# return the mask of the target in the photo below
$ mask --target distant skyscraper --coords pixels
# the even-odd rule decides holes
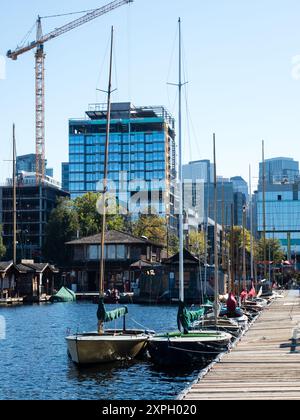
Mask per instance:
[[[69,191],[69,163],[65,162],[63,162],[62,165],[62,190],[65,191]]]
[[[206,183],[214,182],[214,165],[208,160],[200,160],[198,161],[193,161],[186,165],[183,165],[183,179],[188,180],[195,182],[196,180],[200,180]]]
[[[34,154],[28,154],[26,155],[18,156],[16,161],[17,167],[17,172],[20,173],[20,172],[35,173],[36,169],[36,155]],[[52,178],[53,178],[53,169],[51,168],[46,168],[46,175]],[[47,166],[47,159],[45,162],[45,166]]]
[[[266,236],[269,238],[274,238],[279,240],[289,259],[294,254],[300,255],[300,191],[299,162],[289,158],[276,158],[267,160],[266,161],[265,204]],[[255,195],[254,204],[254,213],[256,217],[255,223],[257,231],[258,237],[262,236],[264,230],[263,215],[263,184],[262,180],[263,176],[263,163],[260,163],[260,180],[258,190]]]
[[[36,155],[34,154],[26,154],[28,155],[18,156],[17,159],[17,172],[22,172],[22,171],[26,172],[31,173],[35,172],[36,162]]]
[[[217,177],[217,193],[218,197],[217,210],[217,215],[214,214],[214,207],[213,203],[214,199],[214,165],[208,160],[201,160],[199,161],[195,161],[183,166],[183,174],[185,194],[185,208],[187,200],[186,198],[188,194],[192,196],[192,205],[198,214],[200,223],[205,222],[209,218],[213,220],[217,220],[218,225],[231,225],[231,215],[232,207],[235,204],[233,184],[230,180],[220,176]],[[242,205],[240,209],[235,209],[236,218],[235,223],[242,219]],[[235,203],[239,204],[238,199]]]
[[[247,202],[249,197],[248,183],[240,176],[235,176],[237,177],[232,177],[230,180],[231,183],[232,181],[234,193],[240,193],[244,194]]]
[[[294,182],[297,177],[299,177],[299,162],[295,161],[291,158],[278,157],[280,158],[267,159],[265,162],[265,166],[266,184],[282,184],[287,183]],[[259,184],[262,185],[263,171],[263,164],[260,162]]]
[[[231,218],[232,206],[234,206],[234,199],[233,184],[230,182],[217,182],[217,216],[215,216],[214,211],[214,183],[205,184],[205,196],[204,198],[206,205],[207,212],[205,212],[205,217],[209,216],[208,217],[213,220],[216,220],[219,225],[230,226],[231,222]]]

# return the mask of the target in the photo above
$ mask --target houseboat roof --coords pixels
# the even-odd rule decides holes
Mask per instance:
[[[2,261],[4,262],[0,262],[0,273],[4,273],[8,271],[13,265],[13,262],[12,261],[6,262]]]
[[[187,264],[199,264],[199,259],[197,258],[190,252],[186,249],[184,249],[184,263]],[[168,264],[179,264],[179,253],[176,254],[170,258],[165,260],[165,263]]]
[[[19,272],[22,273],[27,273],[31,272],[42,273],[47,269],[49,268],[53,273],[58,273],[59,271],[58,269],[48,263],[21,263],[16,266]]]
[[[158,244],[145,238],[140,237],[136,237],[130,234],[115,230],[110,230],[105,235],[105,244],[144,244],[154,245],[163,248],[163,245]],[[66,245],[101,245],[101,234],[95,235],[76,240],[66,243]]]

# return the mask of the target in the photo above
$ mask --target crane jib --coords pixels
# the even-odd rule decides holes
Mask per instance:
[[[45,84],[44,80],[45,74],[45,68],[44,64],[45,60],[45,55],[43,47],[44,43],[74,29],[122,6],[133,2],[133,0],[114,0],[108,4],[91,12],[89,12],[83,16],[68,23],[59,28],[54,29],[53,31],[44,36],[42,35],[41,18],[38,16],[37,25],[37,39],[26,46],[18,47],[14,51],[10,50],[7,53],[7,57],[13,60],[17,60],[18,56],[23,54],[37,47],[37,51],[35,55],[36,64],[35,68],[36,111],[36,140],[36,182],[38,186],[45,178]]]
[[[7,57],[13,60],[17,60],[18,56],[33,49],[39,45],[43,44],[48,41],[74,29],[111,11],[126,4],[132,3],[135,0],[114,0],[114,1],[100,8],[94,10],[77,19],[66,24],[59,28],[57,28],[37,41],[34,41],[27,45],[27,46],[15,49],[14,51],[10,50],[7,53]]]

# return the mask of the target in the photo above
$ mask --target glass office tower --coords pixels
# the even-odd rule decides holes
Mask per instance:
[[[24,172],[29,173],[35,173],[36,171],[36,155],[34,154],[26,154],[28,155],[17,156],[16,162],[17,170],[18,173]],[[47,168],[47,160],[45,160],[46,172],[46,176],[53,178],[54,174],[53,168]]]
[[[109,192],[115,192],[120,205],[131,214],[139,214],[149,209],[163,216],[170,215],[170,224],[176,226],[176,221],[174,217],[174,183],[176,176],[175,121],[164,107],[136,107],[129,103],[112,103],[109,154]],[[104,164],[107,118],[107,110],[105,104],[94,104],[89,106],[85,119],[69,120],[69,190],[73,199],[88,192],[102,191],[101,183],[104,177]]]
[[[62,165],[62,189],[65,191],[69,191],[69,163],[67,162],[63,162]]]
[[[265,205],[266,211],[265,215],[266,227],[266,236],[269,238],[274,238],[278,239],[287,255],[288,259],[291,259],[292,255],[300,256],[300,188],[299,163],[290,158],[276,158],[267,160],[266,159],[265,168],[266,177],[265,182]],[[262,180],[263,168],[263,163],[260,163],[260,177],[258,189],[255,195],[255,211],[258,237],[262,236],[264,228],[263,218],[263,184]]]
[[[299,175],[299,162],[295,161],[291,158],[280,157],[278,158],[267,159],[265,162],[265,172],[266,184],[290,183],[294,182]],[[263,171],[263,163],[260,163],[259,168],[259,184],[262,185]]]

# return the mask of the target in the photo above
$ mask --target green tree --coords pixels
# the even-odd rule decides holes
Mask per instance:
[[[77,212],[79,225],[80,236],[83,237],[91,236],[100,232],[102,226],[101,203],[101,194],[93,193],[88,193],[75,199],[74,204],[74,208]],[[106,226],[108,230],[114,230],[125,231],[125,220],[124,216],[120,214],[118,205],[114,202],[113,197],[108,197],[108,201],[106,204]]]
[[[170,256],[172,256],[178,253],[179,251],[179,238],[177,235],[173,234],[169,234],[168,242],[167,247],[168,245],[169,255]]]
[[[243,228],[239,226],[235,226],[233,229],[233,245],[234,249],[237,249],[242,250],[243,248]],[[251,234],[246,228],[245,231],[245,247],[246,251],[250,254],[251,250]],[[232,243],[232,233],[230,232],[228,236],[229,245],[230,244]]]
[[[166,246],[167,236],[167,230],[166,223],[165,219],[157,215],[150,215],[142,214],[137,221],[133,224],[132,228],[132,232],[135,236],[139,237],[143,236],[148,238],[152,242]]]
[[[101,225],[101,217],[97,210],[97,204],[100,194],[90,192],[75,199],[74,202],[74,208],[76,212],[78,217],[79,229],[81,237],[85,237],[93,235],[99,233]]]
[[[52,212],[46,230],[46,238],[44,248],[44,257],[49,261],[62,266],[70,259],[70,251],[69,247],[65,246],[65,243],[70,241],[76,237],[79,228],[78,217],[77,213],[74,209],[72,200],[62,198],[58,200],[57,207]]]
[[[263,238],[257,242],[255,249],[256,259],[258,261],[264,261],[265,255],[268,262],[270,260],[275,262],[276,263],[281,263],[283,259],[284,261],[285,255],[285,254],[281,247],[279,240],[271,238],[272,239],[266,239],[265,242]]]
[[[3,243],[2,232],[2,227],[0,224],[0,260],[6,253],[6,248]]]
[[[205,237],[204,232],[198,232],[194,231],[189,234],[189,248],[192,254],[194,254],[197,258],[202,259],[204,258],[205,254]]]
[[[238,276],[241,277],[243,269],[243,246],[244,242],[243,233],[243,228],[239,226],[235,226],[233,229],[233,236],[231,231],[228,236],[228,241],[227,241],[231,256],[233,256],[233,269],[234,277]],[[250,265],[251,241],[251,233],[245,228],[245,239],[246,261],[246,266],[249,267]],[[255,241],[253,237],[253,244],[255,244]],[[233,251],[231,248],[233,245]]]

